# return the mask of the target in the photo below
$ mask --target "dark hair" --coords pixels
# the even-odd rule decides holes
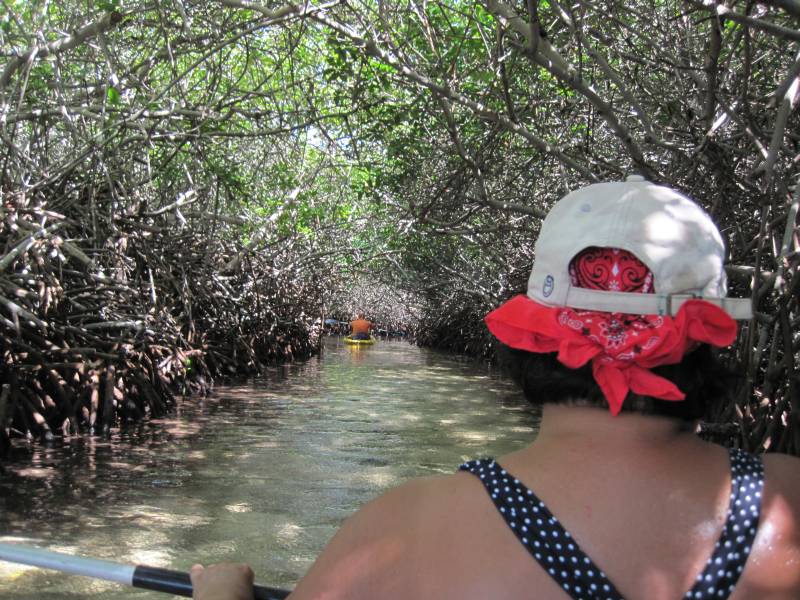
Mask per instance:
[[[724,367],[710,346],[703,344],[685,356],[681,363],[656,367],[652,372],[674,383],[687,396],[684,401],[667,401],[629,393],[621,410],[688,420],[708,418],[714,407],[731,399],[736,378],[732,372]],[[497,355],[499,365],[522,389],[527,399],[534,404],[577,404],[608,407],[607,401],[593,377],[590,362],[578,369],[570,369],[558,361],[555,353],[538,354],[512,348],[499,343]]]

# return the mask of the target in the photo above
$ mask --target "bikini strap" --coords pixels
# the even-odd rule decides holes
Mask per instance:
[[[480,479],[501,515],[518,539],[538,563],[572,599],[578,600],[585,598],[601,598],[605,600],[624,600],[622,596],[608,579],[606,575],[580,548],[577,543],[535,494],[490,458],[471,461],[460,466],[460,470],[470,472]]]
[[[698,576],[692,589],[684,596],[689,599],[727,598],[733,591],[739,579],[752,548],[759,524],[764,475],[763,463],[759,457],[737,449],[730,449],[731,491],[727,517],[723,531],[702,573]]]
[[[580,548],[577,543],[535,494],[493,460],[489,458],[471,461],[461,465],[460,470],[471,473],[480,479],[501,515],[518,539],[540,565],[573,599],[600,598],[611,600],[624,600],[608,578]],[[731,475],[731,490],[728,513],[723,531],[704,569],[684,598],[689,599],[720,599],[729,597],[740,577],[752,548],[759,522],[764,476],[763,464],[760,457],[732,448],[729,452]]]

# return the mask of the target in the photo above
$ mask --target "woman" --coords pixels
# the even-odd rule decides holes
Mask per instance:
[[[543,406],[541,429],[530,447],[495,460],[470,461],[453,475],[414,480],[372,501],[347,520],[291,595],[292,599],[456,598],[460,599],[575,598],[675,599],[680,598],[800,598],[800,459],[778,455],[757,457],[704,442],[694,434],[696,423],[717,402],[729,401],[710,347],[730,345],[736,337],[736,318],[749,318],[749,302],[726,298],[723,242],[711,219],[687,197],[634,176],[623,182],[595,184],[569,194],[552,209],[542,226],[527,295],[510,300],[485,318],[490,331],[506,346],[506,362],[530,400]],[[242,566],[222,566],[192,571],[198,599],[247,599],[253,575]],[[205,595],[215,585],[229,592]]]

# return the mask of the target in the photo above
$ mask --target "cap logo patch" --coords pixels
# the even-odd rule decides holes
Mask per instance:
[[[554,279],[550,274],[545,277],[543,288],[542,290],[544,297],[548,297],[552,294],[554,287]]]

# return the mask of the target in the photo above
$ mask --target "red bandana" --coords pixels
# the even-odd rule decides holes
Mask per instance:
[[[699,300],[689,300],[682,305],[675,317],[587,311],[541,305],[524,295],[519,295],[486,316],[485,320],[491,332],[503,343],[514,348],[540,353],[558,352],[558,361],[570,368],[579,368],[591,360],[594,377],[607,399],[612,414],[618,414],[628,391],[665,400],[682,400],[686,397],[673,383],[650,372],[653,367],[680,362],[684,354],[699,342],[721,347],[731,344],[736,337],[736,322],[724,311],[715,305]],[[589,248],[578,255],[570,264],[570,273],[573,286],[593,289],[639,293],[653,293],[653,276],[647,267],[627,251],[608,248]]]

